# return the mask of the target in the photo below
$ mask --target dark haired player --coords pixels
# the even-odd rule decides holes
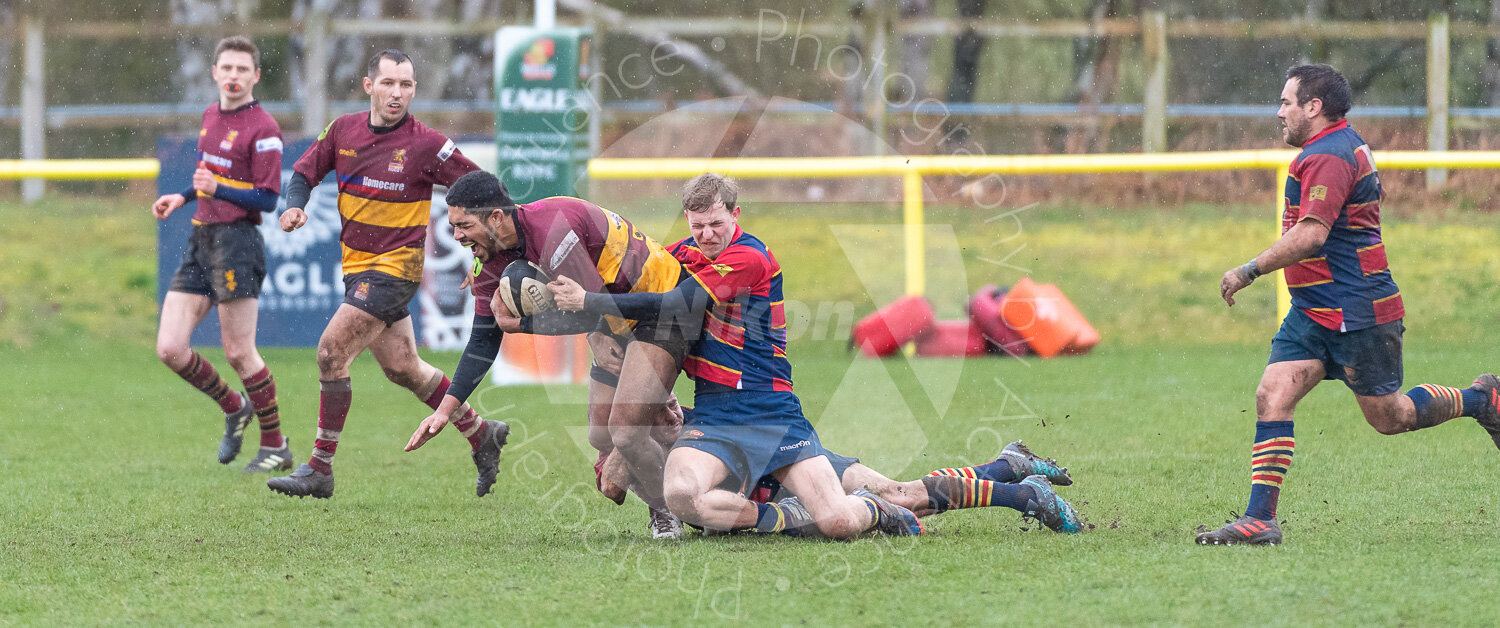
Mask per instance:
[[[261,214],[275,209],[281,185],[282,142],[278,123],[256,101],[252,92],[260,77],[259,49],[248,38],[235,36],[222,39],[215,48],[212,78],[218,87],[219,100],[204,111],[198,143],[199,160],[191,189],[159,197],[152,206],[153,215],[163,221],[187,202],[198,201],[188,246],[163,302],[156,349],[159,359],[185,380],[217,402],[225,415],[225,430],[217,452],[220,464],[229,464],[238,454],[253,411],[260,423],[260,448],[244,472],[266,472],[290,468],[294,461],[280,427],[275,381],[255,345],[259,293],[266,270],[263,238],[255,226],[261,223]],[[211,364],[190,347],[191,334],[215,304],[219,310],[222,342],[226,359],[245,387],[246,393],[233,392]]]
[[[435,409],[451,384],[442,372],[419,358],[407,305],[417,292],[423,272],[424,251],[433,185],[448,185],[477,167],[459,152],[451,140],[414,119],[407,111],[415,90],[413,63],[404,53],[385,49],[370,59],[363,85],[370,98],[370,111],[345,115],[334,120],[296,163],[287,191],[287,209],[280,217],[280,227],[289,232],[306,223],[305,207],[312,187],[331,171],[337,174],[345,298],[320,338],[317,356],[321,387],[317,437],[311,458],[289,476],[269,479],[268,487],[282,494],[326,498],[333,493],[332,463],[353,396],[348,369],[354,358],[368,347],[390,381],[407,388]],[[485,496],[493,483],[509,427],[498,421],[484,421],[464,407],[454,423],[471,444],[478,473],[476,494]]]
[[[1284,141],[1302,149],[1289,168],[1281,239],[1249,262],[1226,272],[1220,282],[1224,302],[1234,306],[1233,295],[1262,274],[1284,268],[1293,306],[1272,341],[1270,357],[1256,393],[1257,422],[1252,450],[1251,492],[1245,515],[1217,530],[1202,532],[1195,538],[1199,544],[1279,544],[1283,538],[1275,515],[1280,488],[1294,452],[1293,415],[1296,404],[1323,379],[1339,379],[1353,392],[1366,421],[1380,433],[1390,435],[1432,427],[1459,416],[1475,417],[1500,447],[1500,418],[1496,376],[1485,373],[1466,389],[1422,384],[1400,395],[1404,306],[1390,271],[1380,229],[1381,184],[1370,149],[1344,118],[1351,106],[1351,91],[1345,78],[1326,63],[1291,67],[1279,99]]]
[[[601,453],[595,469],[603,485],[605,462],[614,451],[624,459],[636,493],[651,509],[653,537],[670,538],[681,533],[681,523],[667,511],[660,490],[665,448],[676,435],[667,406],[683,359],[699,329],[698,320],[634,323],[610,316],[556,312],[520,317],[509,316],[496,293],[500,275],[511,262],[525,258],[552,276],[565,275],[577,278],[592,290],[611,292],[665,292],[677,284],[682,274],[681,265],[657,243],[619,215],[578,198],[558,196],[516,205],[497,176],[478,170],[463,176],[450,186],[446,199],[455,239],[473,250],[480,267],[474,282],[475,317],[470,340],[455,371],[454,384],[434,414],[425,419],[406,449],[415,449],[442,429],[490,368],[505,332],[559,335],[586,333],[598,361],[620,352],[618,367],[593,366],[589,384],[589,442]]]

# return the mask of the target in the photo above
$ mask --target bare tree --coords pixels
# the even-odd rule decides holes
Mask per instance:
[[[218,38],[203,32],[186,31],[184,35],[177,38],[176,43],[178,63],[175,80],[180,102],[196,103],[217,100],[217,90],[210,79],[211,55]],[[174,25],[194,26],[220,23],[234,9],[233,0],[170,0],[171,20]]]
[[[445,98],[480,100],[490,100],[493,84],[493,70],[494,38],[490,36],[466,36],[451,38],[451,53],[446,81],[446,89],[438,96]],[[457,19],[466,22],[485,17],[499,17],[501,8],[501,0],[459,0]]]
[[[1081,38],[1074,43],[1075,59],[1082,61],[1075,66],[1074,85],[1075,98],[1082,109],[1095,109],[1114,93],[1118,77],[1121,52],[1119,43],[1112,36],[1105,35],[1097,37]],[[1100,119],[1095,116],[1087,119],[1082,137],[1069,142],[1068,151],[1073,152],[1088,152],[1107,147],[1099,145],[1102,137],[1107,142],[1108,127],[1101,129]],[[1090,18],[1095,24],[1118,16],[1120,0],[1093,0]]]
[[[893,94],[887,95],[897,102],[908,101],[915,102],[927,96],[928,71],[932,48],[932,38],[926,35],[903,34],[900,39],[901,50],[900,55],[901,72],[911,79],[911,83],[916,92],[912,94]],[[930,0],[897,0],[897,11],[900,18],[907,19],[933,17],[935,4]],[[906,84],[899,81],[895,84],[904,88]]]
[[[13,62],[8,62],[15,58],[12,54],[15,48],[15,38],[19,33],[15,15],[14,0],[0,0],[0,59],[7,59],[8,63],[0,63],[0,106],[8,102],[8,88]]]
[[[1486,95],[1486,105],[1493,106],[1500,102],[1500,39],[1491,38],[1486,41],[1486,59],[1483,69],[1482,76],[1488,88]],[[1490,0],[1489,23],[1492,29],[1500,25],[1500,0]]]

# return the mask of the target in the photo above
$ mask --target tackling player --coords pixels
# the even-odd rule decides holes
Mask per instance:
[[[723,176],[708,172],[690,181],[684,189],[683,204],[692,236],[670,247],[691,276],[670,293],[608,294],[587,291],[559,274],[553,284],[560,308],[623,316],[635,320],[680,319],[706,310],[703,333],[683,365],[696,382],[696,407],[667,460],[664,491],[672,512],[693,525],[716,531],[754,528],[771,533],[812,522],[822,536],[847,539],[872,529],[899,535],[921,534],[921,526],[914,513],[863,489],[847,495],[792,390],[791,368],[787,356],[780,267],[763,242],[738,228],[737,186]],[[753,503],[742,495],[764,475],[772,475],[798,497],[805,509]],[[739,492],[719,488],[727,482],[740,488]]]
[[[1217,530],[1201,532],[1195,539],[1200,544],[1279,544],[1283,539],[1275,516],[1280,489],[1295,449],[1293,414],[1297,403],[1323,379],[1340,379],[1351,390],[1367,422],[1380,433],[1390,435],[1432,427],[1459,416],[1475,417],[1500,447],[1500,418],[1496,376],[1485,373],[1466,389],[1424,384],[1401,394],[1404,305],[1389,268],[1380,227],[1381,182],[1370,149],[1344,118],[1351,105],[1351,90],[1345,78],[1326,63],[1291,67],[1279,101],[1285,142],[1302,149],[1289,168],[1280,239],[1244,265],[1227,271],[1221,279],[1221,297],[1233,307],[1233,295],[1262,274],[1284,269],[1293,304],[1271,344],[1270,357],[1256,392],[1257,421],[1252,449],[1251,491],[1245,515]]]
[[[225,430],[217,452],[220,464],[229,464],[238,454],[253,411],[260,424],[260,448],[244,472],[267,472],[291,468],[293,457],[281,431],[275,383],[271,373],[258,352],[255,341],[260,289],[266,272],[264,241],[257,228],[263,212],[275,211],[281,185],[282,140],[278,123],[254,99],[253,90],[260,78],[259,49],[246,37],[232,36],[217,42],[211,74],[219,92],[219,100],[204,111],[198,142],[199,161],[189,190],[160,196],[151,207],[154,216],[163,221],[187,202],[198,201],[189,242],[163,303],[156,347],[158,358],[181,377],[214,400],[225,414]],[[190,347],[192,332],[216,304],[219,312],[222,343],[226,359],[244,385],[246,393],[233,392],[211,364]]]
[[[370,111],[341,116],[332,122],[297,162],[287,190],[287,209],[280,217],[280,227],[289,232],[306,223],[305,207],[312,188],[330,171],[337,172],[345,298],[320,338],[317,355],[321,387],[317,437],[311,459],[288,476],[269,479],[268,488],[287,495],[327,498],[334,492],[334,481],[331,467],[353,394],[348,369],[354,358],[368,347],[389,380],[408,389],[434,409],[451,386],[447,376],[418,357],[408,305],[417,292],[422,273],[433,185],[448,185],[477,167],[457,150],[451,139],[415,120],[407,111],[415,90],[413,63],[403,52],[384,49],[369,60],[363,86],[370,99]],[[483,421],[466,406],[458,412],[455,424],[470,443],[478,473],[476,493],[485,496],[493,482],[509,427],[498,421]]]
[[[406,448],[413,450],[444,428],[493,363],[504,333],[575,334],[588,332],[596,360],[589,382],[589,441],[601,454],[596,470],[602,477],[605,459],[613,449],[623,457],[639,497],[651,507],[653,535],[659,539],[678,536],[681,525],[667,510],[661,496],[661,476],[666,454],[662,434],[674,426],[662,424],[680,366],[701,326],[698,319],[633,323],[611,316],[555,312],[519,317],[510,316],[496,293],[500,275],[513,260],[525,259],[542,267],[549,275],[576,277],[592,290],[615,292],[665,292],[677,284],[683,274],[679,262],[621,216],[581,199],[558,196],[515,205],[499,178],[480,170],[465,175],[451,185],[446,198],[455,239],[472,249],[480,266],[474,282],[475,316],[470,340],[455,370],[455,383],[433,414],[424,420]]]

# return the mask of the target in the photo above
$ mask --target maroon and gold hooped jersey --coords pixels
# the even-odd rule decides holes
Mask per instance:
[[[332,170],[337,174],[343,269],[345,275],[372,270],[413,282],[422,280],[425,240],[429,219],[433,185],[446,185],[478,167],[459,152],[451,140],[408,115],[396,126],[376,132],[368,123],[368,111],[341,116],[331,123],[293,167],[314,185]]]
[[[219,185],[240,189],[263,189],[279,195],[281,190],[281,168],[283,147],[279,125],[255,100],[231,111],[222,111],[217,101],[204,110],[198,143],[198,163],[210,171]],[[261,224],[261,212],[247,209],[226,200],[219,199],[200,191],[197,195],[198,206],[192,220],[199,224],[245,221]]]
[[[546,198],[517,206],[514,221],[523,241],[523,250],[505,252],[490,259],[475,278],[474,290],[476,314],[493,315],[488,304],[505,266],[516,259],[524,258],[538,264],[551,277],[562,275],[575,280],[588,292],[626,293],[671,291],[681,277],[681,264],[657,242],[641,233],[633,224],[613,212],[582,199],[559,196]],[[634,327],[632,323],[613,316],[605,316],[613,332],[622,335]]]

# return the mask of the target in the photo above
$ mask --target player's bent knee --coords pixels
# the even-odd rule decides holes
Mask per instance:
[[[589,428],[588,437],[589,443],[596,451],[605,452],[611,451],[614,447],[612,437],[609,429],[605,426],[591,425]]]
[[[156,348],[157,357],[162,362],[169,367],[176,369],[185,366],[190,352],[189,347],[173,344],[167,344],[159,343]]]
[[[664,484],[664,499],[670,511],[683,520],[697,524],[702,521],[701,510],[698,504],[699,492],[693,484],[668,479]]]

